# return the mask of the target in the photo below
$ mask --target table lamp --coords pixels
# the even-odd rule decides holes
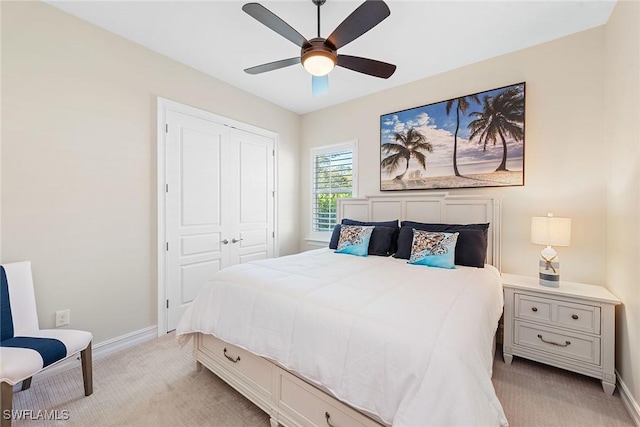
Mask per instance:
[[[562,218],[554,217],[551,212],[545,217],[532,217],[531,224],[531,242],[535,244],[547,245],[541,252],[541,258],[539,261],[539,281],[540,285],[551,287],[559,287],[560,280],[559,269],[559,261],[557,253],[552,246],[569,246],[571,239],[571,218]]]

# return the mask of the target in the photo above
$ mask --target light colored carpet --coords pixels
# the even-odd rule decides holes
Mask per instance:
[[[612,397],[604,394],[599,380],[517,357],[514,357],[512,364],[508,365],[503,362],[501,351],[496,351],[492,382],[511,426],[544,427],[589,427],[593,426],[612,427],[636,427],[630,415],[626,412],[617,388]]]
[[[68,411],[68,421],[14,421],[14,426],[210,426],[269,426],[268,416],[207,370],[195,373],[190,344],[181,349],[172,333],[111,356],[94,361],[94,392],[92,396],[84,397],[80,368],[68,371],[40,380],[34,379],[31,389],[14,394],[14,410],[49,410]],[[504,364],[498,351],[494,365],[494,386],[512,427],[574,426],[619,426],[634,427],[632,420],[626,412],[617,391],[613,396],[606,396],[597,380],[514,357],[513,365]]]

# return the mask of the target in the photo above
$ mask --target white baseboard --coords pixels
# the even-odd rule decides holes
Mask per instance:
[[[136,331],[93,345],[92,350],[92,360],[95,361],[147,341],[157,338],[157,326],[154,325],[149,327]],[[76,367],[80,368],[80,354],[69,358],[56,364],[50,366],[33,377],[34,382]],[[78,374],[81,375],[80,369]],[[20,387],[19,383],[16,387]]]
[[[627,411],[631,417],[637,427],[640,427],[640,405],[635,400],[631,394],[625,383],[621,379],[620,374],[616,371],[618,386],[623,403]]]

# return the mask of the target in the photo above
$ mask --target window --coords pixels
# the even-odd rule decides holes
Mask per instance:
[[[356,163],[356,141],[312,149],[312,206],[311,237],[317,239],[328,240],[337,220],[337,198],[355,197],[357,180],[355,168]]]

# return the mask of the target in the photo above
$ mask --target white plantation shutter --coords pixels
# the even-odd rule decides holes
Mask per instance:
[[[337,199],[350,197],[354,196],[355,170],[354,171],[355,142],[332,146],[312,149],[312,228],[312,234],[328,233],[332,231],[337,221]]]

